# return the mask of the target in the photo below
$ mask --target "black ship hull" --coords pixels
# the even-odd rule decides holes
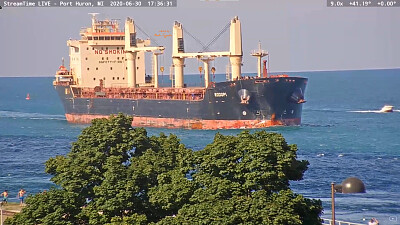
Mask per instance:
[[[216,83],[205,89],[204,97],[200,100],[190,99],[159,99],[107,97],[103,96],[89,97],[77,97],[74,93],[73,86],[67,85],[54,85],[64,105],[67,121],[74,123],[90,123],[91,119],[106,117],[112,114],[122,113],[133,116],[133,126],[199,129],[227,129],[256,128],[283,125],[297,125],[301,124],[302,104],[304,100],[304,93],[308,78],[294,77],[273,77],[269,78],[243,79],[240,80]]]

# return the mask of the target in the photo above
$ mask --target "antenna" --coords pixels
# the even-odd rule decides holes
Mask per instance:
[[[92,16],[92,23],[93,25],[96,20],[96,15],[100,14],[98,13],[87,13]]]
[[[98,15],[100,13],[89,13],[87,14],[92,15],[92,18],[95,18],[97,14]]]
[[[96,15],[100,13],[89,13],[87,14],[92,15],[92,32],[96,32],[95,26],[96,27],[95,25],[96,21]]]
[[[258,46],[258,50],[253,50],[251,54],[253,56],[257,57],[258,61],[257,65],[258,70],[257,75],[259,77],[261,77],[261,61],[262,57],[270,55],[268,53],[268,52],[261,49],[261,41],[259,41]],[[269,63],[269,60],[268,61]]]

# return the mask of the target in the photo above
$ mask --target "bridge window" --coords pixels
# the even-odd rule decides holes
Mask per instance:
[[[106,40],[110,40],[111,39],[110,36],[106,36],[105,39]]]
[[[94,40],[98,40],[98,37],[94,37]]]
[[[104,36],[100,36],[99,39],[100,40],[104,40]]]
[[[115,40],[115,37],[113,36],[111,36],[111,40]]]
[[[92,37],[90,36],[89,35],[88,40],[92,40]]]

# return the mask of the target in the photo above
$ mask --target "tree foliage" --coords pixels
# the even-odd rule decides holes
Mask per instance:
[[[245,131],[236,136],[215,135],[214,141],[202,150],[195,152],[185,147],[175,135],[163,135],[148,137],[145,128],[131,128],[132,118],[120,114],[106,119],[95,119],[91,126],[84,129],[66,156],[57,156],[46,161],[46,172],[52,175],[52,181],[59,187],[27,198],[27,206],[18,214],[11,219],[7,220],[7,224],[107,224],[111,225],[134,224],[285,224],[322,224],[319,216],[322,210],[321,201],[309,199],[290,191],[289,181],[301,180],[309,162],[296,160],[297,146],[288,145],[282,135],[263,131],[252,133]]]

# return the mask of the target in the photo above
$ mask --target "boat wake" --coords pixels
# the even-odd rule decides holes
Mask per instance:
[[[386,112],[379,110],[360,110],[356,111],[349,111],[347,112],[358,113],[388,113],[390,112]],[[393,110],[393,112],[400,112],[400,110]]]
[[[0,111],[0,118],[22,119],[39,120],[66,120],[64,115],[55,115],[36,113],[23,112],[11,111]]]

